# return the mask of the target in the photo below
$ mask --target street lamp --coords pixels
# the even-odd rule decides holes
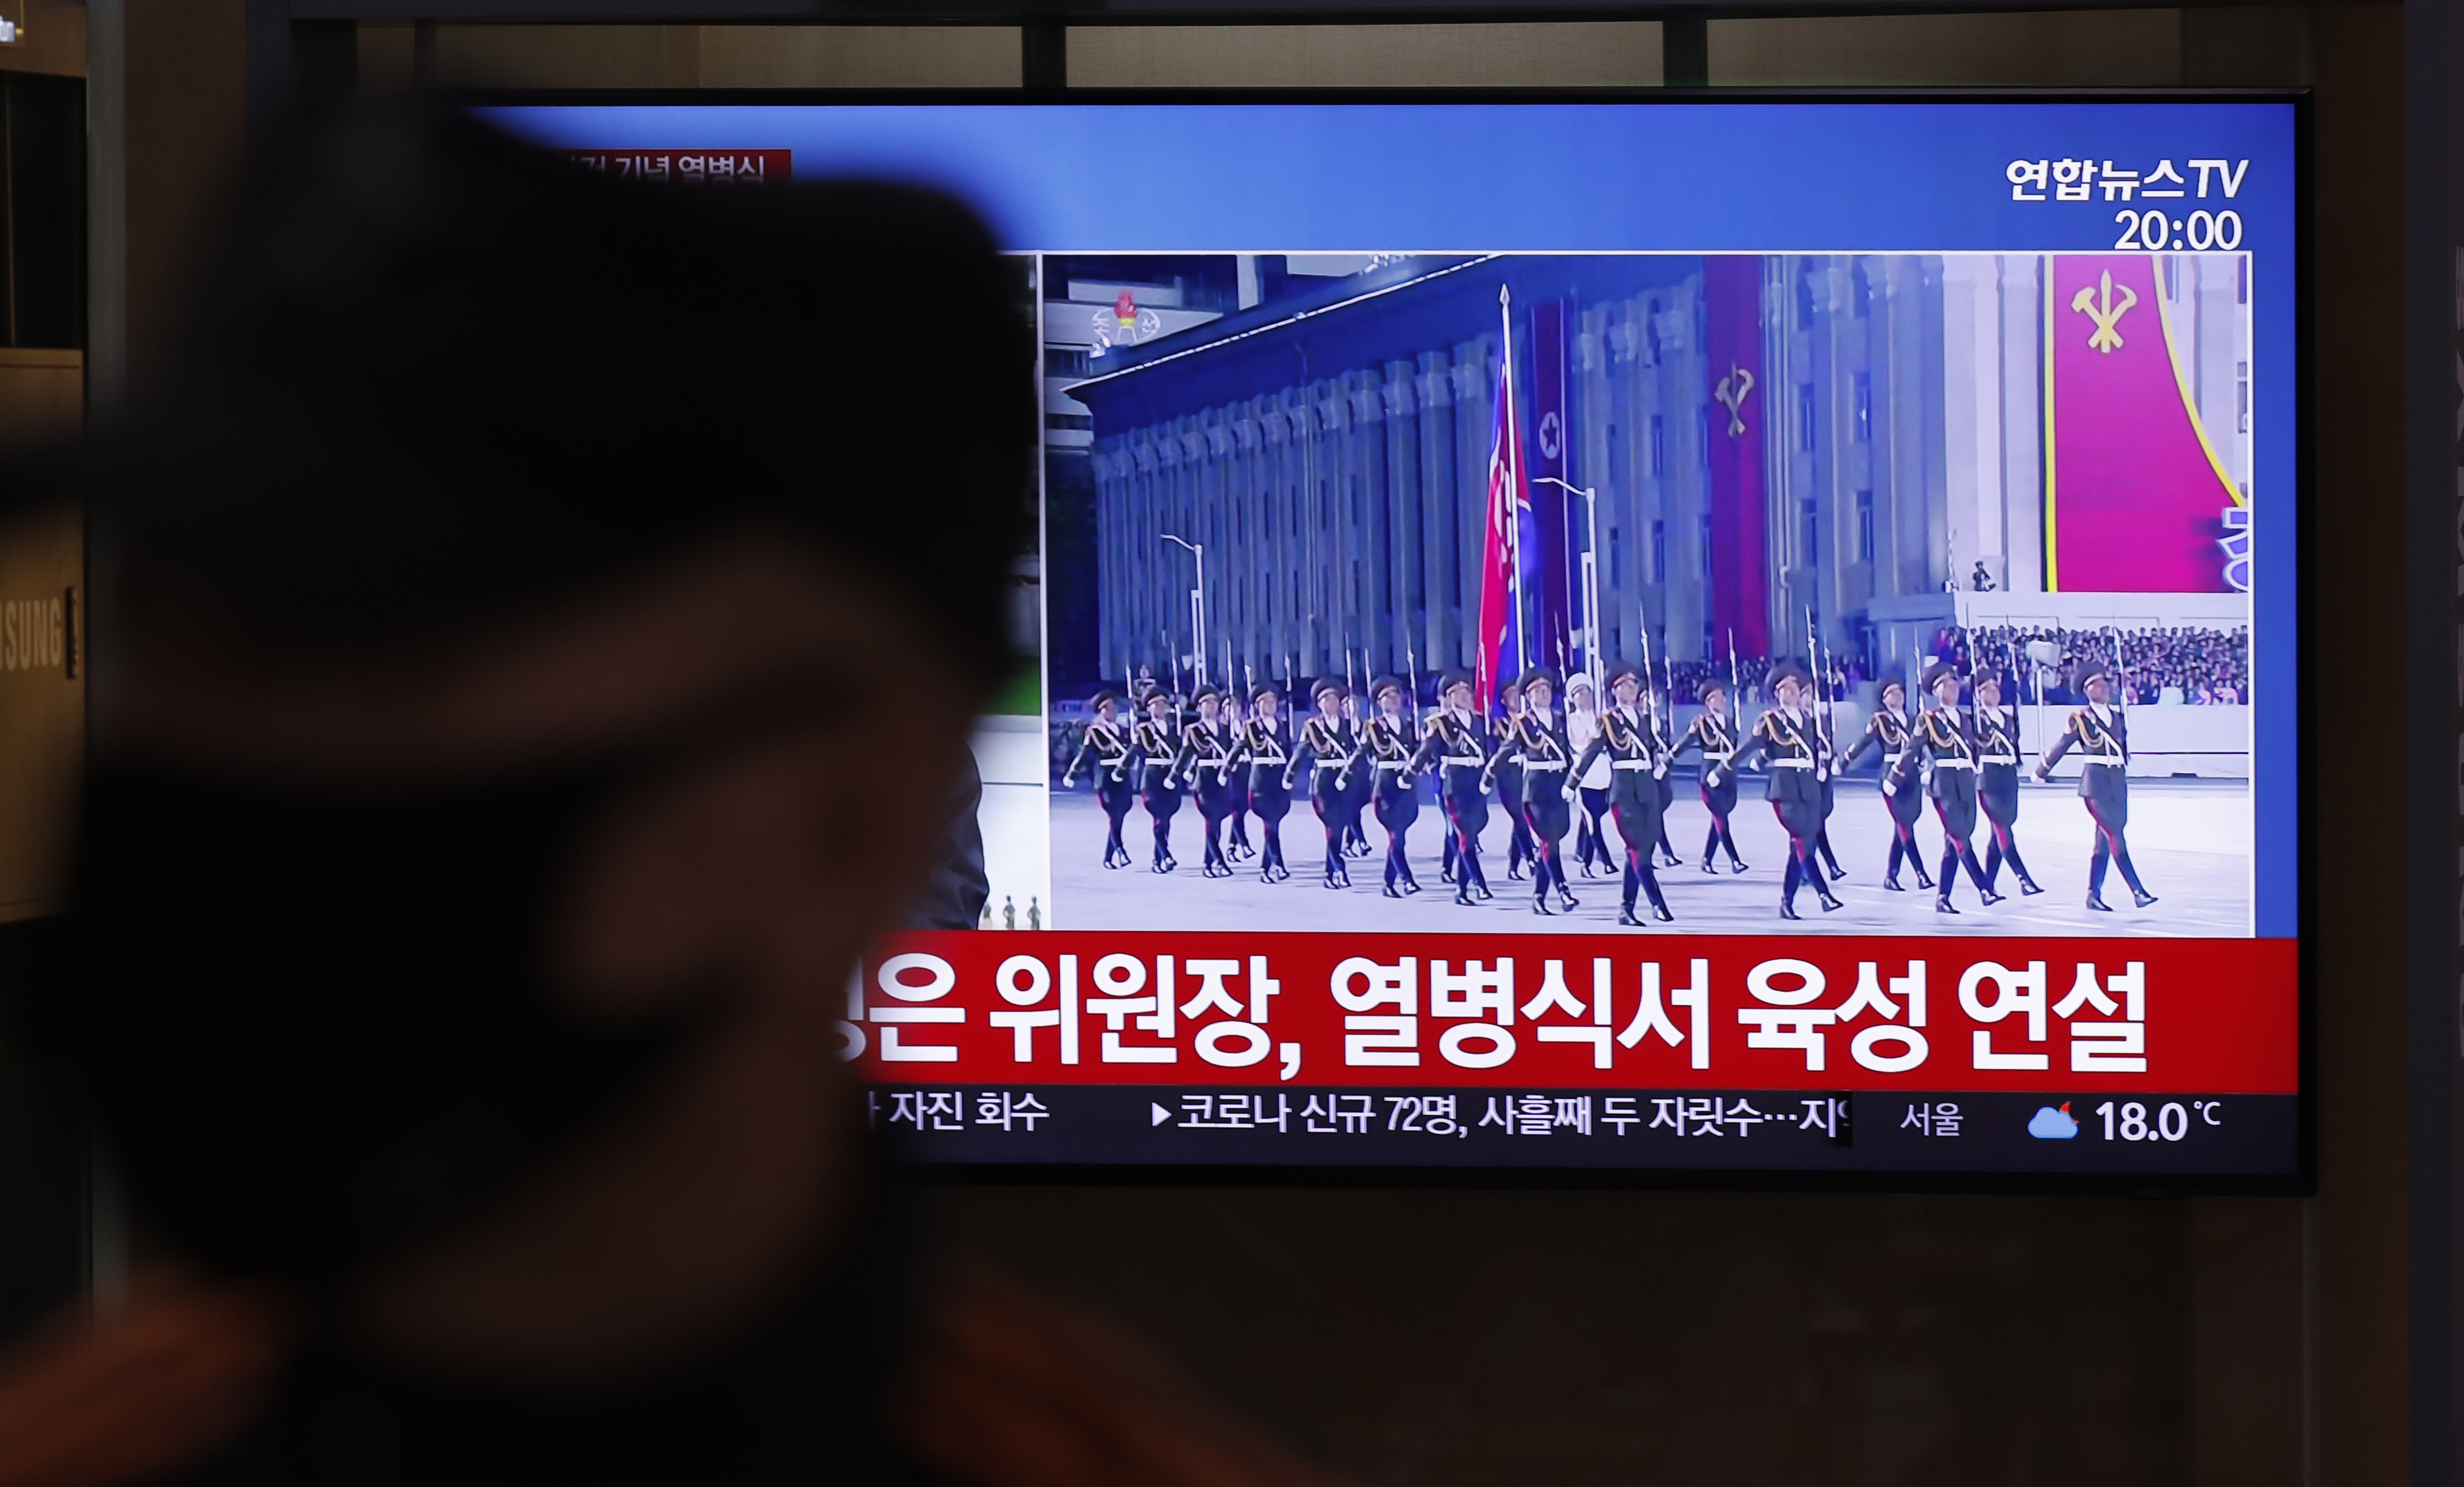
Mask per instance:
[[[1599,654],[1599,597],[1597,564],[1598,535],[1595,490],[1576,487],[1555,476],[1540,475],[1535,480],[1554,485],[1571,493],[1581,496],[1586,502],[1588,539],[1582,564],[1586,607],[1585,641],[1586,669],[1592,677],[1595,690],[1604,683]]]
[[[1206,640],[1202,615],[1203,574],[1203,546],[1171,534],[1160,534],[1163,540],[1177,544],[1192,552],[1196,558],[1197,585],[1191,592],[1194,638],[1194,670],[1197,685],[1204,685],[1206,681]]]

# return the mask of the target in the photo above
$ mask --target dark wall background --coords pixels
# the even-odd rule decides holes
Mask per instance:
[[[1528,1192],[986,1187],[930,1191],[924,1204],[948,1241],[1140,1333],[1178,1368],[1295,1447],[1371,1482],[1423,1484],[2397,1484],[2407,1474],[2403,927],[2391,836],[2398,805],[2341,792],[2318,818],[2321,1191],[2315,1200],[1638,1192]],[[2356,705],[2402,695],[2401,462],[2402,28],[2396,6],[2332,4],[1988,16],[1710,23],[1713,81],[2317,85],[2318,245],[2313,313],[2314,498],[2306,546],[2317,574],[2321,778],[2345,781],[2384,770],[2390,738],[2349,722]],[[126,11],[129,94],[125,318],[115,357],[139,359],[167,337],[218,142],[237,135],[244,5],[218,1]],[[0,1331],[72,1283],[84,1240],[76,1167],[39,1155],[74,1144],[0,1071],[0,1126],[39,1135],[0,1139]],[[1550,45],[1500,44],[1466,28],[1461,62],[1486,81],[1568,81]],[[1457,76],[1395,77],[1389,62],[1444,52],[1419,34],[1408,49],[1368,53],[1379,81],[1444,82]],[[385,42],[415,55],[409,26],[356,33],[363,62]],[[37,1200],[53,1222],[33,1250],[10,1237]],[[1193,79],[1237,82],[1205,71],[1231,52],[1193,36]],[[1722,71],[1757,55],[1793,58],[1784,77]],[[587,50],[586,26],[512,41]],[[1891,37],[1887,47],[1835,46],[1853,32]],[[1532,76],[1491,76],[1515,58],[1534,58]]]

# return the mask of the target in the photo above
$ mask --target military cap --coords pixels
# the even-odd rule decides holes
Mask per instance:
[[[1471,673],[1458,668],[1445,671],[1441,678],[1439,689],[1441,697],[1445,692],[1459,688],[1471,689],[1475,688],[1475,679]]]
[[[1274,696],[1280,699],[1281,689],[1273,681],[1263,681],[1254,685],[1250,689],[1248,695],[1252,702],[1267,696]]]
[[[1930,691],[1946,677],[1957,682],[1958,674],[1953,665],[1947,661],[1937,661],[1925,669],[1923,680],[1925,690]]]
[[[2101,678],[2110,683],[2113,679],[2113,668],[2101,663],[2088,662],[2079,667],[2074,673],[2073,689],[2083,692],[2090,682]]]
[[[1519,694],[1524,683],[1518,678],[1505,677],[1500,679],[1498,690],[1501,697],[1511,694]]]
[[[1221,689],[1212,684],[1203,684],[1197,688],[1190,700],[1192,706],[1210,698],[1220,698],[1221,694]]]
[[[1371,694],[1374,701],[1390,691],[1400,693],[1406,691],[1406,684],[1400,679],[1390,674],[1380,676],[1372,684]]]
[[[1881,689],[1881,694],[1885,696],[1894,691],[1900,691],[1904,698],[1905,692],[1904,683],[1896,677],[1883,680]]]
[[[1714,677],[1706,679],[1698,689],[1701,696],[1706,699],[1713,694],[1727,695],[1728,689],[1727,684]]]
[[[1783,682],[1790,682],[1801,687],[1811,686],[1811,675],[1803,666],[1793,660],[1783,660],[1773,665],[1770,673],[1770,684],[1774,687]]]
[[[1345,682],[1331,676],[1318,678],[1310,692],[1312,699],[1322,697],[1331,693],[1340,698],[1350,695]]]
[[[1090,709],[1099,709],[1108,704],[1117,705],[1120,700],[1119,695],[1107,688],[1094,693],[1089,702]]]
[[[1646,684],[1648,679],[1638,665],[1628,662],[1619,662],[1612,665],[1607,670],[1607,681],[1613,687],[1618,681],[1630,678]]]
[[[1553,692],[1562,689],[1562,685],[1553,669],[1546,667],[1532,667],[1523,673],[1517,684],[1517,689],[1527,689],[1534,685],[1546,684]]]

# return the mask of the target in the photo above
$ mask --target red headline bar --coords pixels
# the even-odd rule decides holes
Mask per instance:
[[[961,931],[901,934],[869,958],[847,994],[843,1048],[869,1081],[889,1082],[1681,1088],[2299,1092],[2297,949],[2293,940],[1698,936],[1655,938],[1376,934]]]

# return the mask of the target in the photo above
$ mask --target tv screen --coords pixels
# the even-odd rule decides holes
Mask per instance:
[[[982,913],[884,944],[847,989],[841,1035],[880,1130],[913,1162],[972,1168],[1633,1173],[2270,1187],[2304,1178],[2299,378],[2300,123],[2293,98],[1294,97],[726,103],[704,97],[635,106],[490,104],[491,116],[599,169],[709,190],[853,173],[936,183],[976,205],[1018,257],[1021,311],[1040,326],[1041,524],[1016,569],[1021,676],[979,729]],[[921,339],[935,335],[935,289],[887,261],[847,295],[897,296]],[[915,448],[910,489],[846,492],[933,512],[934,452]]]

